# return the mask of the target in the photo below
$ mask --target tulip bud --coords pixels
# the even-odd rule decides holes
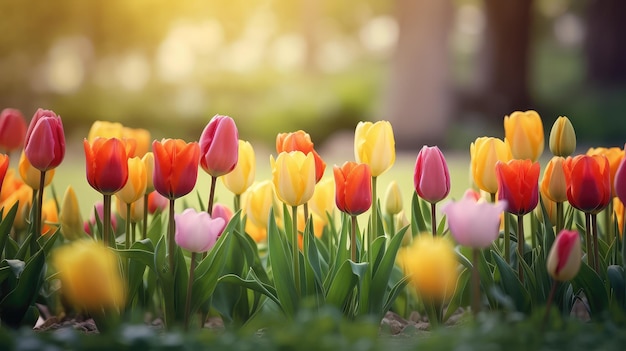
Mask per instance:
[[[142,157],[142,161],[146,170],[146,193],[150,193],[154,191],[153,175],[154,173],[154,155],[152,152],[148,152]]]
[[[128,158],[128,178],[124,186],[116,194],[117,198],[126,204],[131,204],[138,200],[143,198],[146,190],[147,176],[145,166],[141,159],[138,157]]]
[[[417,194],[422,198],[432,204],[436,203],[442,200],[449,194],[450,188],[450,176],[447,164],[443,155],[437,146],[431,147],[424,146],[418,154],[416,161],[414,173],[414,184]]]
[[[334,177],[323,177],[315,186],[313,196],[308,202],[309,211],[321,218],[327,223],[329,214],[332,218],[336,209],[335,202],[335,186]]]
[[[309,134],[299,129],[298,131],[289,133],[281,133],[277,135],[276,144],[276,153],[296,151],[300,151],[305,154],[312,153],[315,159],[316,173],[316,183],[320,181],[324,173],[326,165],[323,160],[315,150]]]
[[[13,151],[18,150],[23,146],[27,128],[26,122],[22,114],[19,110],[10,108],[4,108],[0,114],[0,148],[5,152],[9,153]]]
[[[559,281],[567,281],[573,279],[577,274],[580,268],[582,256],[581,241],[578,232],[564,229],[557,236],[549,253],[546,266],[548,272],[553,279]]]
[[[64,195],[62,202],[62,206],[59,215],[59,219],[61,226],[61,234],[68,240],[76,240],[84,237],[85,235],[82,216],[81,215],[77,197],[74,189],[69,185]]]
[[[18,165],[18,169],[21,177],[24,182],[30,187],[34,190],[39,190],[40,184],[41,171],[33,167],[28,160],[24,152],[22,152],[20,158]],[[48,186],[54,178],[55,170],[56,169],[52,169],[46,172],[44,182],[44,187]]]
[[[256,160],[254,150],[251,144],[248,141],[238,140],[238,160],[236,166],[231,172],[224,174],[221,178],[226,188],[234,194],[239,195],[243,194],[254,181],[256,169]]]
[[[507,204],[507,212],[518,215],[523,215],[529,213],[537,206],[539,198],[538,182],[540,170],[540,166],[538,162],[533,162],[528,159],[513,159],[506,163],[500,162],[496,163],[496,172],[499,186],[498,189],[498,201],[506,200]]]
[[[385,196],[385,211],[388,216],[393,216],[399,213],[403,210],[403,201],[401,192],[399,186],[395,180],[392,180],[389,184],[386,191]]]
[[[274,188],[272,182],[268,180],[257,183],[254,183],[244,194],[242,201],[244,213],[247,217],[247,222],[255,225],[256,227],[265,229],[268,225],[270,210],[272,209],[275,197]]]
[[[372,206],[372,183],[370,170],[368,164],[360,164],[353,162],[345,162],[342,167],[334,166],[333,170],[335,179],[336,189],[336,204],[339,210],[353,216],[364,213]]]
[[[555,156],[547,163],[540,186],[541,195],[548,197],[552,202],[563,202],[567,201],[567,185],[564,165],[565,159],[559,156]]]
[[[276,193],[281,201],[290,206],[298,206],[303,204],[310,200],[313,194],[315,185],[315,166],[313,153],[305,154],[299,151],[283,152],[279,154],[276,160],[270,155],[270,160],[272,171],[272,178]]]
[[[567,179],[567,197],[570,205],[579,210],[588,213],[597,213],[604,209],[609,203],[611,199],[610,170],[608,161],[605,156],[597,155],[592,156],[584,155],[579,155],[573,158],[567,157],[565,164],[565,172]]]
[[[124,145],[121,140],[114,138],[107,139],[103,138],[97,138],[93,143],[89,143],[87,139],[83,140],[86,162],[86,170],[88,183],[96,190],[101,193],[107,195],[111,195],[123,188],[128,178],[128,167],[127,154]]]
[[[199,143],[200,149],[200,166],[211,176],[216,177],[227,174],[234,169],[238,161],[238,131],[234,121],[231,117],[216,115],[210,121],[202,132]]]
[[[156,191],[151,191],[148,196],[148,211],[150,214],[154,214],[157,212],[163,212],[168,208],[169,204],[169,200],[162,195]]]
[[[373,177],[377,177],[385,172],[392,167],[395,162],[396,155],[395,150],[395,140],[391,123],[387,121],[378,121],[374,123],[370,122],[359,122],[356,128],[354,142],[355,159],[357,163],[363,163],[369,166]]]
[[[479,189],[494,195],[498,189],[495,166],[498,161],[507,162],[512,158],[511,150],[505,142],[499,139],[491,137],[479,137],[470,146],[470,157],[471,155],[470,165],[472,177],[475,184]]]
[[[200,253],[209,251],[215,244],[219,236],[224,229],[226,223],[223,218],[212,218],[207,212],[203,211],[197,212],[194,209],[190,208],[185,210],[180,214],[175,214],[175,223],[176,227],[175,240],[178,245],[182,248],[192,252]]]
[[[153,177],[154,187],[160,194],[169,199],[175,199],[183,196],[192,191],[196,184],[198,169],[198,162],[200,155],[200,149],[197,142],[187,143],[180,139],[165,139],[162,141],[153,141],[153,151],[155,162]]]
[[[510,147],[514,159],[529,159],[533,161],[537,161],[543,152],[544,146],[544,137],[543,124],[539,115],[536,111],[530,110],[525,112],[515,111],[511,115],[504,118],[505,141]]]
[[[573,127],[570,121],[567,117],[560,116],[554,123],[550,132],[549,147],[554,156],[568,157],[576,150],[576,135]]]
[[[54,112],[48,110],[38,109],[30,123],[27,132],[25,141],[24,152],[32,166],[41,171],[47,171],[57,167],[63,161],[65,154],[65,138],[62,121]]]

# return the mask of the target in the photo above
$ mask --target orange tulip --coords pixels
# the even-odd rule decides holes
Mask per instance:
[[[610,173],[611,194],[615,197],[615,192],[614,181],[617,170],[625,154],[624,150],[618,147],[614,147],[608,148],[600,147],[598,148],[590,148],[586,154],[590,156],[595,155],[604,155],[607,159],[609,163]]]
[[[537,206],[539,197],[538,183],[540,170],[540,166],[538,162],[533,162],[528,159],[513,159],[506,163],[500,162],[496,163],[496,171],[498,182],[498,200],[506,200],[507,204],[507,212],[518,215],[523,215],[529,213]]]
[[[589,213],[598,213],[608,205],[611,198],[610,169],[608,159],[604,156],[596,155],[592,156],[586,155],[579,155],[573,158],[568,157],[565,163],[566,171],[567,193],[567,197],[570,204],[577,209]]]
[[[53,199],[48,199],[43,203],[42,210],[42,219],[44,223],[41,231],[41,235],[52,234],[59,226],[59,221],[58,210],[56,205],[56,201]]]
[[[116,138],[96,138],[91,145],[87,139],[84,139],[83,145],[85,151],[87,180],[92,187],[99,192],[105,195],[111,195],[123,188],[128,178],[128,169],[127,154],[123,142]]]
[[[372,191],[371,172],[369,166],[363,163],[359,164],[354,162],[345,162],[342,167],[334,166],[333,170],[335,178],[336,190],[335,194],[337,207],[342,211],[350,215],[357,215],[363,213],[369,209],[372,204]]]
[[[621,200],[617,197],[616,196],[613,200],[613,202],[614,214],[617,220],[618,228],[618,232],[621,239],[624,229],[624,221],[625,207]]]
[[[309,134],[299,129],[298,131],[289,133],[278,133],[276,140],[276,153],[296,151],[300,151],[305,154],[312,153],[315,161],[316,177],[316,183],[320,181],[324,173],[326,165],[323,160],[315,150]]]
[[[138,128],[134,128],[122,127],[122,138],[128,140],[134,140],[135,149],[133,154],[129,154],[129,157],[134,157],[136,156],[142,158],[150,150],[151,144],[151,135],[149,131],[145,129]]]
[[[0,154],[0,190],[2,189],[2,185],[8,169],[10,161],[9,156],[4,154]]]
[[[197,142],[193,142],[187,143],[180,139],[165,139],[160,142],[155,140],[153,143],[153,150],[155,161],[153,177],[154,188],[162,195],[171,200],[181,197],[192,191],[196,184],[200,157],[200,149]]]

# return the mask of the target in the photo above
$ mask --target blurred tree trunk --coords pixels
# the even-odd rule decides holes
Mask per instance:
[[[590,0],[586,12],[587,33],[585,43],[588,84],[601,88],[622,87],[626,86],[626,41],[624,37],[626,30],[626,0]]]
[[[530,36],[532,0],[485,0],[486,27],[479,72],[478,81],[478,108],[487,119],[501,124],[503,117],[516,110],[526,110],[532,108],[529,91],[529,72]]]
[[[395,54],[392,63],[385,115],[380,118],[389,120],[393,126],[397,149],[416,149],[426,144],[439,144],[443,141],[450,117],[451,96],[449,82],[449,45],[448,40],[452,11],[452,6],[450,0],[396,0],[396,16],[399,26],[399,35]]]

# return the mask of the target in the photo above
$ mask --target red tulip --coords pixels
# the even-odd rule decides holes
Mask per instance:
[[[539,187],[539,180],[540,166],[538,162],[533,162],[528,159],[513,159],[506,163],[499,161],[496,164],[496,172],[498,183],[498,200],[507,200],[507,212],[519,215],[523,215],[533,210],[538,205]]]
[[[238,135],[238,131],[234,121],[231,117],[217,115],[212,118],[203,131],[200,138],[200,164],[205,171],[211,176],[216,177],[229,173],[234,169],[238,161],[238,148],[239,142]]]
[[[298,131],[289,133],[278,133],[276,140],[276,153],[296,151],[302,151],[304,154],[313,153],[315,162],[316,176],[316,183],[320,182],[325,170],[326,164],[315,150],[309,134],[299,129]]]
[[[442,153],[437,146],[431,147],[424,146],[418,154],[416,161],[414,173],[414,184],[416,191],[420,197],[431,203],[436,203],[444,199],[450,193],[450,176],[446,161]]]
[[[87,180],[92,187],[99,192],[105,195],[112,195],[124,187],[128,178],[128,164],[126,150],[123,142],[116,138],[96,138],[91,145],[86,138],[83,143],[86,159],[86,166]]]
[[[168,199],[166,198],[156,191],[151,191],[148,196],[148,211],[150,214],[154,214],[157,212],[161,212],[165,211],[168,207],[169,203]]]
[[[23,145],[27,128],[26,122],[22,114],[18,109],[6,108],[0,113],[0,146],[4,151],[8,153],[12,151],[20,149]]]
[[[25,145],[25,154],[32,166],[41,171],[46,171],[57,167],[63,160],[65,153],[65,137],[61,118],[56,115],[53,111],[38,109],[31,121],[26,134]]]
[[[9,156],[4,154],[0,154],[0,189],[2,189],[2,185],[8,169],[10,161]]]
[[[180,139],[165,139],[162,141],[153,141],[153,150],[155,161],[153,177],[154,188],[162,195],[167,198],[172,200],[183,196],[192,191],[196,184],[200,154],[200,149],[197,142],[187,143]]]
[[[573,279],[577,274],[580,268],[582,255],[581,242],[578,231],[562,230],[557,236],[550,250],[546,264],[548,273],[557,281],[567,281]]]
[[[341,211],[353,216],[363,213],[369,209],[372,203],[372,191],[371,172],[369,166],[365,164],[360,164],[353,162],[345,162],[341,168],[337,166],[333,167],[336,187],[336,205]]]
[[[608,160],[605,156],[597,155],[592,156],[584,155],[579,155],[573,158],[568,157],[564,165],[567,187],[567,198],[569,203],[577,209],[587,213],[598,213],[608,205],[611,199],[610,169]]]

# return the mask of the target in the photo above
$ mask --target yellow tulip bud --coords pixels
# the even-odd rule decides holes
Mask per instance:
[[[392,180],[389,184],[386,191],[385,196],[385,211],[390,217],[399,213],[403,210],[403,201],[401,192],[399,186],[395,180]]]
[[[427,300],[438,301],[442,302],[451,297],[455,289],[458,276],[457,269],[458,263],[451,242],[447,239],[443,237],[434,237],[425,233],[415,237],[411,246],[401,249],[402,254],[398,253],[404,273],[410,277],[411,281],[419,296]]]
[[[48,199],[42,203],[42,219],[43,225],[41,229],[41,235],[50,234],[54,233],[58,227],[59,221],[58,209],[56,205],[56,201],[53,199]]]
[[[103,310],[117,310],[123,306],[125,298],[125,287],[120,275],[118,259],[115,253],[100,243],[90,240],[77,240],[70,244],[59,247],[52,255],[52,263],[58,272],[61,283],[61,292],[73,306],[81,310],[97,312],[102,313]]]
[[[624,205],[618,197],[614,197],[613,202],[613,206],[615,218],[617,219],[618,229],[618,233],[621,239],[623,234],[624,228],[624,221],[625,207]]]
[[[333,216],[336,208],[335,201],[335,187],[334,176],[322,178],[315,186],[314,192],[312,197],[308,202],[308,207],[311,212],[324,220],[324,223],[328,223],[328,215]]]
[[[395,140],[391,123],[387,121],[379,121],[374,123],[370,122],[358,122],[355,132],[354,145],[355,159],[357,163],[366,163],[370,168],[372,177],[376,177],[382,174],[392,167],[395,162],[396,153],[395,152]]]
[[[95,121],[92,125],[88,133],[88,137],[87,139],[90,144],[93,144],[93,142],[97,137],[110,138],[116,138],[122,140],[123,138],[123,125],[117,122],[99,121]]]
[[[554,202],[563,202],[567,201],[567,187],[564,164],[565,160],[563,157],[555,156],[547,163],[540,185],[540,191],[543,196],[545,196]]]
[[[472,177],[475,185],[480,189],[491,194],[495,194],[498,189],[498,184],[496,176],[496,168],[495,166],[498,161],[507,162],[513,158],[508,144],[497,138],[491,137],[478,137],[470,146],[470,153],[471,159],[470,164]]]
[[[256,169],[256,162],[254,150],[251,144],[247,141],[239,140],[238,149],[238,160],[234,169],[221,177],[223,183],[229,191],[236,195],[241,195],[251,186],[254,181]]]
[[[129,157],[136,156],[141,158],[149,151],[152,143],[151,135],[149,131],[145,129],[139,128],[134,128],[122,127],[122,139],[133,140],[135,144],[135,149],[133,155],[129,155]]]
[[[504,118],[505,142],[509,144],[514,159],[529,159],[533,161],[537,161],[541,155],[544,149],[544,133],[542,121],[539,115],[536,111],[530,110],[525,112],[515,111],[511,115]]]
[[[272,177],[274,186],[276,193],[280,200],[289,206],[299,206],[309,201],[313,194],[315,185],[315,161],[312,153],[306,154],[299,151],[281,152],[275,161],[271,155],[270,160],[272,171]]]
[[[131,204],[144,196],[146,189],[147,178],[145,165],[139,157],[128,158],[128,178],[126,183],[122,189],[115,194],[118,199],[127,204]]]
[[[572,124],[567,117],[560,116],[554,123],[550,133],[549,146],[553,155],[565,157],[570,156],[576,150],[576,135]]]
[[[61,234],[68,240],[74,240],[82,238],[85,236],[83,220],[81,214],[78,202],[78,199],[74,190],[71,186],[68,186],[64,195],[62,202],[62,206],[59,215],[59,219],[61,227]]]
[[[28,160],[23,151],[22,151],[19,162],[18,167],[20,175],[22,179],[31,189],[35,190],[39,190],[40,184],[41,171],[33,167]],[[49,185],[53,179],[55,173],[55,169],[51,169],[45,172],[44,188]]]
[[[155,190],[154,187],[153,181],[154,163],[154,154],[151,152],[147,152],[142,158],[146,172],[146,194],[148,194]]]
[[[273,184],[268,180],[257,183],[255,183],[242,195],[242,208],[244,213],[247,217],[247,221],[253,224],[257,227],[266,228],[268,224],[269,215],[274,203],[275,196]]]

